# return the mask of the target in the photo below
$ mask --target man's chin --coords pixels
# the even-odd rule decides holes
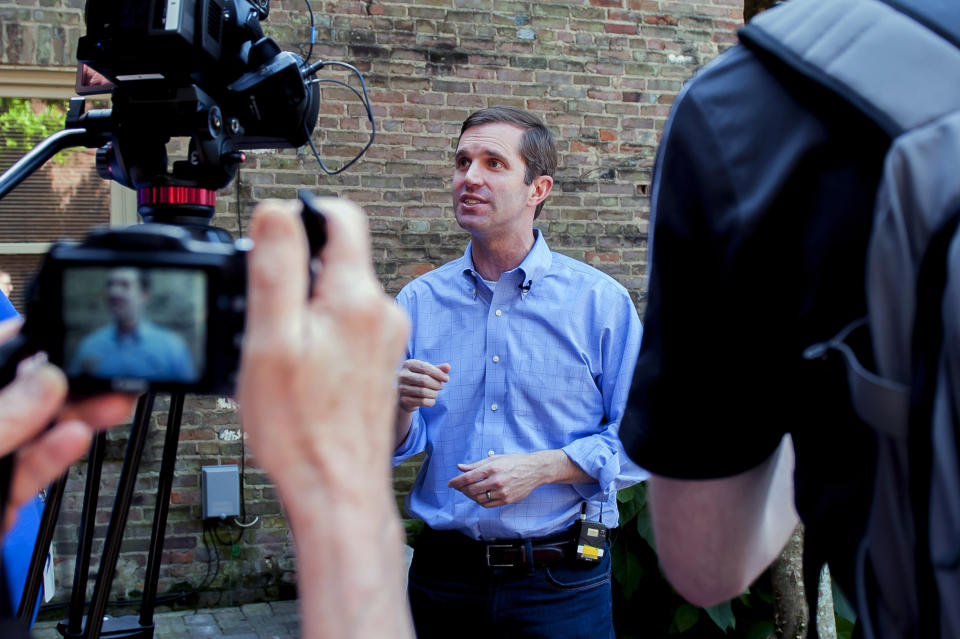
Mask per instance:
[[[488,223],[489,219],[484,214],[469,212],[455,211],[455,217],[459,225],[462,229],[467,231],[484,228]]]

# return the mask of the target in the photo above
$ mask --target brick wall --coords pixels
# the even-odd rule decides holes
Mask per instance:
[[[462,253],[468,238],[455,224],[448,190],[455,140],[461,122],[471,111],[493,104],[513,105],[541,113],[560,138],[561,160],[555,187],[538,222],[552,248],[603,269],[625,284],[642,311],[648,217],[648,193],[656,145],[671,103],[686,77],[731,44],[742,14],[742,0],[559,0],[540,2],[497,0],[344,0],[314,3],[317,39],[312,59],[341,60],[357,66],[365,76],[378,128],[376,142],[361,162],[340,176],[323,176],[308,148],[251,152],[238,181],[220,193],[215,223],[234,232],[247,228],[255,201],[269,197],[292,197],[302,187],[350,198],[365,206],[373,234],[377,272],[391,295],[409,280]],[[199,466],[241,462],[237,417],[231,402],[217,398],[187,398],[159,592],[204,582],[210,553],[203,547],[200,521]],[[293,574],[292,547],[276,495],[247,452],[245,490],[247,521],[259,516],[238,544],[218,544],[221,571],[203,596],[205,604],[289,595]],[[82,27],[82,0],[0,0],[0,64],[69,65]],[[156,414],[114,588],[115,596],[129,597],[140,591],[166,414]],[[359,103],[343,88],[323,83],[320,122],[313,136],[322,159],[334,168],[354,155],[365,141],[368,129]],[[309,16],[302,1],[274,0],[265,29],[285,49],[307,54]],[[73,469],[56,539],[62,585],[68,584],[82,487],[82,468]],[[108,496],[116,482],[125,434],[114,432],[102,483]],[[416,467],[407,464],[396,471],[397,496],[409,488]],[[319,77],[348,81],[348,74],[330,66]],[[236,527],[219,531],[224,542],[239,534]],[[98,517],[98,534],[106,525],[107,509]]]

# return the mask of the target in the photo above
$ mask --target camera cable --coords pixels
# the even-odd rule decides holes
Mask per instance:
[[[305,68],[302,76],[307,77],[314,74],[325,66],[339,66],[347,69],[357,76],[361,86],[360,91],[346,82],[329,78],[315,78],[309,83],[327,83],[337,85],[348,89],[360,100],[363,105],[371,127],[369,139],[364,147],[351,160],[335,170],[330,170],[322,160],[312,139],[311,131],[307,130],[307,141],[321,169],[328,175],[336,175],[346,170],[362,157],[372,144],[375,137],[376,127],[367,90],[363,76],[355,66],[339,61],[325,61],[321,60]]]
[[[305,0],[306,5],[310,16],[310,35],[309,48],[303,64],[304,68],[308,65],[312,54],[315,41],[315,30],[314,13],[309,0]]]

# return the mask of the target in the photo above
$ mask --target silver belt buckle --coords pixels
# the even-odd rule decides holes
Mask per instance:
[[[490,552],[492,548],[502,548],[507,549],[515,547],[511,544],[488,544],[485,549],[486,557],[486,563],[488,567],[515,567],[515,563],[511,563],[499,564],[491,563],[491,559]]]

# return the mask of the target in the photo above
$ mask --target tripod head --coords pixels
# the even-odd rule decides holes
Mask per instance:
[[[140,391],[151,390],[230,394],[235,380],[245,302],[245,255],[251,244],[208,226],[215,209],[215,193],[233,180],[246,149],[293,148],[309,143],[325,173],[337,173],[349,167],[370,145],[376,128],[360,72],[345,63],[319,61],[309,66],[297,55],[284,51],[261,31],[260,21],[268,15],[268,0],[88,0],[86,8],[87,33],[78,41],[78,94],[111,93],[112,108],[86,111],[83,97],[72,98],[64,130],[46,139],[0,177],[0,199],[59,150],[73,146],[96,148],[98,175],[138,191],[138,212],[147,225],[96,231],[81,242],[60,242],[51,249],[27,297],[27,321],[16,341],[0,347],[0,384],[11,378],[16,361],[40,348],[69,373],[71,392],[85,394],[114,390]],[[132,268],[175,291],[196,290],[192,325],[180,330],[192,353],[192,366],[180,368],[181,373],[109,369],[110,353],[78,346],[91,327],[73,316],[66,295],[70,290],[93,290],[116,267]],[[349,88],[364,104],[371,125],[370,142],[354,159],[329,172],[310,141],[319,111],[319,82],[330,82]],[[314,250],[323,242],[323,218],[310,204],[312,197],[303,194],[305,226]],[[345,66],[359,76],[363,94],[343,81],[312,78],[325,65]],[[188,159],[169,162],[166,145],[173,138],[188,138]]]
[[[101,176],[138,191],[138,210],[145,221],[183,224],[208,222],[213,214],[216,190],[224,187],[235,177],[238,164],[244,160],[243,150],[257,148],[296,148],[307,142],[318,118],[319,85],[307,82],[300,57],[284,50],[264,35],[259,22],[268,15],[269,0],[184,0],[178,3],[101,0],[90,0],[86,6],[87,33],[78,42],[78,93],[111,92],[112,111],[82,113],[82,98],[73,102],[65,125],[96,135],[103,143],[97,151],[97,170]],[[165,144],[173,137],[189,138],[188,158],[169,166]]]

